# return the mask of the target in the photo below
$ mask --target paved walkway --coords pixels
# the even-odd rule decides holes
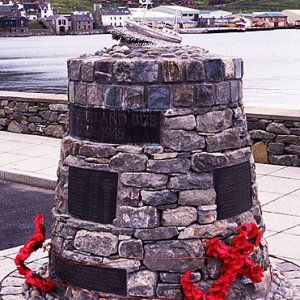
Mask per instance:
[[[263,212],[263,217],[267,226],[266,236],[269,244],[269,254],[290,261],[300,266],[300,168],[271,165],[257,164],[257,179],[259,194]],[[56,180],[56,171],[59,159],[60,145],[60,140],[52,138],[17,134],[5,132],[0,132],[0,179],[3,179],[48,188],[54,188]],[[0,251],[0,282],[10,272],[15,268],[12,259],[19,249],[17,248]],[[41,251],[32,259],[34,259],[43,255]]]

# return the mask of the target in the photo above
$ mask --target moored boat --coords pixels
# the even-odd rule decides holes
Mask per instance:
[[[165,28],[167,27],[157,28],[152,28],[147,25],[141,24],[132,20],[127,19],[126,21],[125,19],[126,27],[128,30],[137,32],[137,33],[148,37],[165,41],[173,43],[181,43],[182,39],[177,32],[171,29]]]

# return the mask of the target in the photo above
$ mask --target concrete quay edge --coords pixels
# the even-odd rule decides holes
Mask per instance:
[[[30,93],[24,92],[6,91],[0,90],[0,100],[8,100],[27,101],[46,102],[54,104],[59,104],[63,103],[67,104],[67,94],[59,94],[39,93]]]
[[[0,179],[12,182],[19,183],[35,187],[43,188],[47,189],[54,190],[56,186],[56,180],[48,178],[44,178],[40,176],[32,176],[27,174],[23,174],[15,172],[6,171],[0,170]]]

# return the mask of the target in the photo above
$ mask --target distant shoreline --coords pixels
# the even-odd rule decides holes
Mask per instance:
[[[287,27],[279,27],[263,28],[259,28],[253,27],[245,29],[238,28],[224,27],[206,27],[192,28],[180,29],[179,32],[181,34],[208,34],[217,33],[240,32],[246,32],[267,31],[280,30],[295,29],[295,26],[289,26]],[[110,34],[107,32],[94,31],[92,32],[72,32],[62,35],[57,35],[51,32],[37,32],[15,33],[8,33],[0,32],[0,38],[3,37],[7,38],[8,37],[20,37],[43,36],[59,36],[82,35],[97,35]]]

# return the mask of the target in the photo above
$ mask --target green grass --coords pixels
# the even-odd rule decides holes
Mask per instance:
[[[33,30],[38,29],[46,29],[46,28],[42,23],[34,21],[30,21],[28,25],[28,28]]]
[[[222,5],[214,6],[208,5],[209,1],[203,0],[196,0],[196,3],[199,5],[200,9],[222,9],[235,12],[269,11],[280,11],[286,9],[300,9],[300,0],[265,0],[261,1],[257,0],[232,0],[232,3]],[[56,12],[61,13],[69,13],[75,10],[86,11],[92,11],[93,3],[100,3],[100,0],[52,0],[51,2],[53,7]],[[109,5],[114,7],[119,5],[115,3]],[[228,0],[220,1],[220,3],[228,2]]]
[[[263,11],[281,11],[285,9],[300,9],[300,0],[262,0],[264,1],[254,0],[251,1],[247,0],[232,0],[232,2],[230,3],[219,6],[207,6],[203,6],[211,9],[220,8],[226,10],[236,12],[240,12],[240,11],[244,12]],[[196,1],[202,6],[204,1]],[[205,1],[206,3],[209,1]]]
[[[93,3],[101,2],[96,0],[95,1],[89,0],[88,0],[51,0],[52,6],[55,12],[60,13],[69,13],[76,10],[83,11],[92,11]]]

